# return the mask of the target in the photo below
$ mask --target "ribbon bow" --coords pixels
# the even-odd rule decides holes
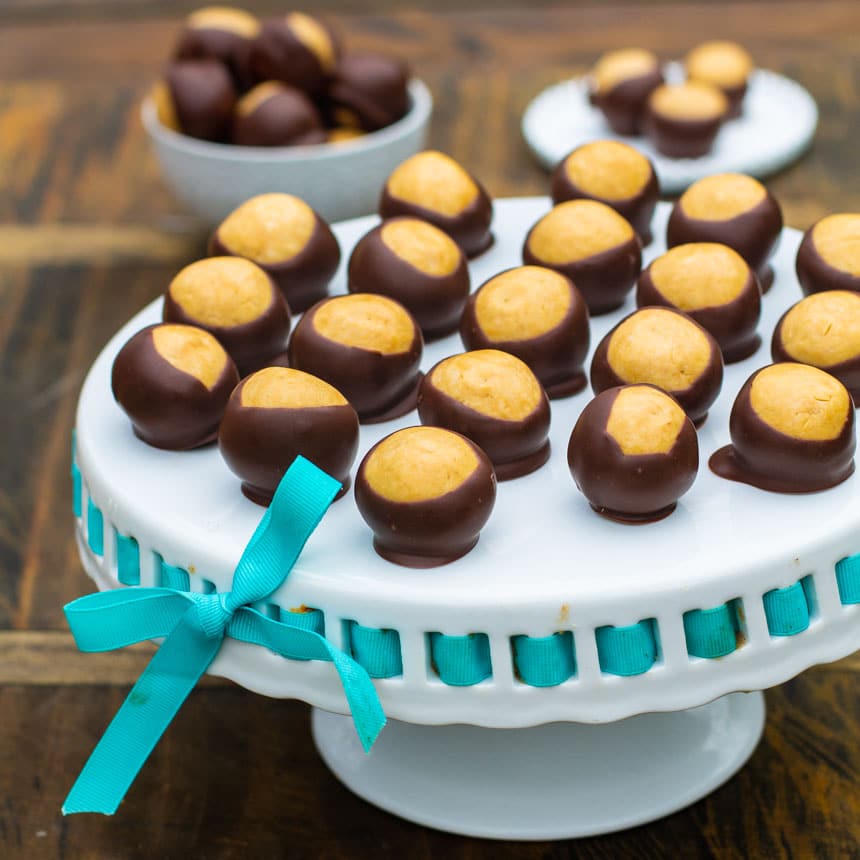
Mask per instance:
[[[78,648],[86,652],[111,650],[144,640],[166,637],[93,751],[63,805],[63,814],[90,812],[113,814],[148,756],[192,689],[218,653],[225,636],[262,646],[287,657],[332,661],[339,675],[361,743],[368,752],[386,721],[370,677],[363,668],[317,633],[269,618],[247,605],[266,598],[283,583],[341,485],[304,458],[298,457],[284,476],[270,505],[245,549],[235,571],[232,591],[214,594],[180,592],[165,588],[130,588],[87,595],[63,607]]]

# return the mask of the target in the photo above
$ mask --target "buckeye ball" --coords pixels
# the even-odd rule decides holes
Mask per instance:
[[[697,434],[692,422],[675,400],[653,385],[639,384],[611,388],[598,394],[583,410],[571,433],[568,449],[568,465],[577,486],[597,513],[621,522],[639,523],[659,520],[674,512],[678,499],[691,488],[697,475],[699,459]]]
[[[648,307],[639,310],[625,318],[608,333],[597,347],[591,364],[591,383],[595,393],[624,384],[650,383],[674,397],[696,425],[701,424],[720,391],[723,377],[723,364],[719,347],[713,337],[699,324],[682,312],[670,308]]]
[[[688,79],[707,83],[719,88],[728,100],[729,107],[728,118],[737,118],[741,113],[742,101],[747,90],[749,78],[754,68],[753,60],[747,51],[738,43],[724,40],[711,40],[697,45],[685,56],[684,65]]]
[[[636,135],[641,133],[644,109],[649,95],[664,80],[658,56],[649,51],[636,48],[630,48],[607,52],[601,56],[591,72],[589,82],[590,102],[601,111],[614,132],[621,135]]]
[[[481,448],[464,436],[439,427],[409,427],[389,435],[370,450],[361,463],[356,476],[355,499],[359,512],[374,534],[373,546],[379,555],[392,562],[414,568],[429,568],[445,564],[463,556],[473,548],[493,509],[496,492],[496,480],[491,463]]]
[[[782,213],[778,203],[761,183],[746,174],[724,173],[706,177],[694,183],[686,190],[673,207],[667,226],[667,247],[694,242],[715,242],[727,245],[737,251],[756,273],[764,293],[773,283],[774,273],[768,261],[776,247],[783,225]]]
[[[556,206],[532,227],[525,240],[522,254],[525,264],[548,267],[571,279],[583,295],[592,315],[607,313],[620,307],[633,286],[641,270],[641,243],[630,223],[609,206],[593,200],[569,200]]]
[[[168,67],[163,81],[156,84],[152,95],[159,120],[164,126],[193,137],[216,142],[222,142],[227,140],[236,99],[235,87],[225,66],[215,60],[185,60],[171,63]]]
[[[290,327],[290,312],[285,300],[268,275],[254,263],[239,257],[212,257],[188,265],[174,277],[165,295],[163,313],[164,321],[193,325],[206,330],[216,337],[232,358],[242,376],[261,367],[286,349]]]
[[[659,186],[656,174],[650,161],[636,149],[619,141],[601,140],[579,146],[561,161],[552,175],[551,190],[554,205],[572,199],[586,198],[599,201],[611,207],[629,221],[645,247],[652,241],[651,222],[659,196]]]
[[[350,485],[350,469],[358,452],[359,424],[355,411],[342,394],[326,382],[302,371],[281,367],[266,367],[245,378],[233,391],[226,408],[218,437],[219,449],[227,465],[242,481],[241,488],[244,495],[253,502],[266,506],[270,503],[282,477],[298,455],[303,456],[342,484],[339,499]]]
[[[826,290],[848,290],[860,292],[860,213],[841,213],[824,217],[817,222],[805,233],[798,250],[796,261],[796,273],[805,295]]]
[[[645,132],[659,153],[674,158],[698,158],[710,152],[721,126],[727,117],[729,108],[728,100],[721,90],[711,84],[697,81],[689,81],[681,84],[663,84],[651,93],[646,107],[644,125]]]
[[[418,410],[422,424],[440,426],[467,436],[484,450],[492,462],[499,480],[513,479],[534,471],[545,463],[550,453],[548,434],[550,423],[550,411],[547,396],[534,374],[525,363],[511,354],[493,349],[482,349],[451,356],[437,363],[426,375],[419,389]]]
[[[765,490],[786,493],[802,493],[826,489],[841,483],[853,473],[855,448],[854,409],[850,395],[840,380],[820,369],[799,363],[787,362],[770,365],[755,372],[743,386],[733,405],[730,418],[730,433],[732,444],[715,452],[709,460],[710,469],[721,477],[750,484]]]
[[[235,365],[219,342],[209,333],[193,326],[174,324],[161,324],[147,327],[132,336],[116,355],[112,366],[111,386],[114,397],[131,421],[135,435],[154,447],[172,450],[188,450],[214,441],[230,394],[239,379]]]
[[[284,295],[292,312],[301,312],[326,296],[329,284],[337,269],[340,259],[339,245],[327,223],[300,198],[285,193],[268,193],[251,198],[229,214],[212,235],[209,245],[209,255],[226,255],[244,257],[255,263],[268,273]]]
[[[774,361],[792,361],[814,366],[826,371],[841,381],[849,391],[855,403],[860,403],[860,293],[841,290],[813,293],[791,307],[780,319],[774,331],[771,347]]]
[[[511,353],[527,364],[543,386],[551,399],[573,395],[586,385],[583,367],[590,341],[588,309],[580,292],[569,279],[550,269],[536,266],[522,266],[505,271],[488,280],[469,298],[461,320],[460,329],[461,338],[467,350],[496,349]]]
[[[683,311],[707,330],[717,341],[726,364],[746,359],[758,349],[762,340],[756,330],[761,314],[761,289],[755,274],[739,254],[727,246],[715,243],[691,243],[673,248],[654,260],[639,278],[636,297],[638,306],[667,306]]]
[[[373,294],[357,294],[330,298],[315,305],[305,313],[292,336],[289,349],[289,366],[320,376],[341,391],[357,412],[362,423],[372,423],[398,417],[414,408],[421,376],[419,370],[424,341],[416,323],[404,307],[387,297]]]
[[[493,237],[490,228],[493,212],[491,199],[481,184],[455,160],[438,151],[427,150],[417,153],[400,164],[387,179],[380,198],[379,213],[384,220],[400,215],[412,216],[430,222],[448,234],[460,246],[467,257],[473,257],[483,252],[493,243]]]
[[[358,53],[344,55],[338,63],[327,89],[326,98],[331,119],[336,126],[352,127],[371,132],[392,124],[407,113],[410,104],[408,90],[409,71],[407,65],[399,59],[376,53]]]
[[[327,133],[323,126],[319,111],[303,92],[276,81],[269,81],[257,85],[238,101],[233,119],[232,130],[232,142],[238,145],[251,146],[288,146],[317,144],[327,141]]]
[[[351,293],[376,293],[388,296],[403,304],[415,318],[427,339],[434,339],[448,334],[456,329],[470,290],[469,270],[463,252],[450,236],[434,225],[414,217],[398,217],[387,220],[364,236],[355,247],[348,264],[348,288]]]

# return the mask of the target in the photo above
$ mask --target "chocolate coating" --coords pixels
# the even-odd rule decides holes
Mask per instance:
[[[654,283],[651,273],[652,264],[641,273],[637,286],[636,299],[637,307],[660,306],[681,310],[710,333],[716,341],[722,353],[724,364],[733,363],[746,359],[761,346],[761,337],[756,331],[761,315],[761,288],[757,278],[747,264],[747,277],[739,294],[730,301],[705,307],[684,310],[678,307],[662,293]]]
[[[467,350],[496,349],[511,353],[527,364],[543,386],[549,398],[554,399],[574,395],[587,385],[583,368],[590,342],[589,318],[587,306],[580,292],[568,278],[564,278],[569,287],[570,304],[563,318],[555,326],[541,334],[526,339],[510,340],[493,340],[482,328],[479,321],[476,306],[481,290],[497,278],[497,274],[472,294],[466,304],[460,323],[460,336]],[[516,268],[506,271],[517,272]]]
[[[228,71],[220,62],[213,60],[186,60],[169,64],[165,76],[165,80],[182,133],[200,139],[221,142],[227,139],[236,98],[236,91]]]
[[[827,489],[845,481],[854,471],[854,455],[856,444],[854,410],[849,407],[843,427],[836,438],[821,441],[795,438],[772,427],[757,414],[751,403],[751,389],[757,375],[767,368],[761,368],[746,381],[736,399],[730,415],[730,432],[732,444],[718,450],[710,457],[709,466],[714,473],[725,479],[747,483],[768,491],[786,493],[804,493]]]
[[[664,115],[652,110],[649,106],[646,110],[644,125],[645,134],[653,144],[659,153],[672,158],[697,158],[708,154],[712,148],[717,135],[725,119],[725,115],[707,119],[680,119]]]
[[[800,244],[796,258],[796,273],[804,294],[806,295],[827,290],[848,290],[860,293],[860,276],[833,266],[824,259],[816,248],[813,238],[815,224],[806,231]]]
[[[538,469],[547,461],[550,451],[548,436],[551,417],[548,398],[542,390],[535,408],[521,420],[508,420],[480,412],[438,388],[434,383],[433,375],[437,368],[449,359],[442,359],[426,374],[419,389],[418,400],[418,412],[422,424],[446,428],[472,439],[487,455],[493,463],[498,480],[502,481],[521,477]],[[481,384],[487,389],[493,382],[485,379]],[[497,393],[500,399],[505,393],[501,388]]]
[[[651,223],[660,192],[658,179],[652,165],[649,160],[650,176],[644,186],[634,195],[624,198],[609,198],[586,191],[572,181],[566,169],[567,160],[578,151],[574,150],[557,165],[551,177],[551,194],[554,205],[573,199],[593,199],[608,205],[629,221],[639,237],[643,247],[647,247],[653,240]]]
[[[613,406],[621,391],[638,386],[620,386],[601,392],[583,410],[571,433],[568,449],[568,464],[576,484],[596,512],[620,522],[639,523],[659,520],[673,512],[678,499],[690,489],[697,475],[699,459],[697,433],[689,418],[684,419],[673,445],[666,453],[625,454],[618,442],[608,431],[607,426]]]
[[[642,134],[646,104],[651,92],[664,81],[662,70],[657,66],[653,71],[624,80],[604,92],[591,91],[590,102],[603,113],[611,129],[617,134],[627,136]]]
[[[710,220],[690,217],[683,209],[684,195],[675,203],[667,225],[667,246],[671,247],[690,242],[714,242],[727,245],[737,251],[757,274],[763,293],[768,291],[773,282],[774,274],[768,262],[776,247],[783,225],[782,209],[769,191],[765,190],[764,198],[750,209],[732,218]]]
[[[350,485],[350,470],[358,451],[359,427],[356,411],[348,404],[296,408],[244,406],[241,401],[242,390],[254,376],[245,378],[235,389],[228,402],[218,436],[219,449],[227,465],[242,480],[242,494],[257,504],[268,505],[283,475],[298,455],[302,455],[343,484],[339,499]]]
[[[291,322],[289,308],[282,294],[276,287],[269,276],[262,272],[271,287],[271,299],[264,311],[254,319],[240,324],[227,326],[218,325],[188,312],[174,296],[174,290],[179,274],[165,293],[162,318],[164,322],[172,322],[196,326],[210,332],[222,345],[236,364],[239,374],[243,377],[261,367],[268,365],[286,350]],[[191,265],[197,266],[216,263],[219,258],[211,258]]]
[[[385,440],[370,449],[360,465],[356,476],[355,499],[359,512],[374,534],[374,548],[380,556],[395,563],[414,568],[427,568],[439,566],[460,558],[473,548],[493,509],[496,493],[496,480],[492,465],[484,452],[468,438],[461,437],[477,457],[478,465],[459,486],[441,496],[410,502],[393,501],[377,493],[369,484],[366,477],[368,463]]]
[[[426,339],[431,340],[447,335],[456,329],[470,290],[470,275],[465,257],[461,252],[455,269],[448,274],[436,275],[423,271],[396,254],[382,239],[383,223],[369,232],[356,244],[348,264],[348,289],[350,293],[375,293],[387,296],[401,303],[414,317]],[[400,218],[391,220],[405,221],[409,219]]]
[[[290,366],[312,374],[328,382],[344,394],[357,413],[362,423],[374,423],[399,417],[415,408],[418,386],[421,380],[419,369],[423,351],[423,338],[417,325],[413,322],[413,337],[406,351],[390,353],[348,345],[328,338],[315,327],[314,318],[327,304],[343,302],[347,297],[340,296],[323,300],[308,310],[297,325],[290,342],[289,353]]]
[[[196,377],[173,366],[155,349],[152,332],[159,326],[151,325],[132,336],[117,354],[112,367],[111,386],[114,397],[131,421],[135,435],[154,447],[171,450],[187,450],[204,445],[214,440],[230,394],[240,378],[232,360],[227,357],[222,370],[211,389]]]
[[[286,146],[319,144],[328,139],[318,110],[301,90],[268,82],[252,90],[238,103],[232,126],[232,142],[238,145],[251,146]],[[245,110],[243,106],[256,97],[260,87],[268,87],[272,92],[254,104],[253,108]]]
[[[405,115],[409,108],[409,96],[407,86],[409,78],[409,70],[405,63],[398,59],[377,53],[346,54],[340,60],[327,90],[328,109],[336,125],[359,128],[369,133],[390,125]]]
[[[719,346],[711,334],[687,315],[669,307],[662,309],[681,317],[700,330],[708,342],[709,357],[703,371],[685,389],[665,391],[675,398],[690,418],[697,426],[704,422],[710,407],[716,399],[721,389],[723,376],[723,363]],[[598,345],[593,356],[590,373],[592,389],[598,394],[610,388],[628,384],[643,383],[654,383],[645,373],[644,378],[626,379],[619,375],[609,362],[609,353],[610,345],[621,325],[650,308],[641,308],[618,323],[603,339]],[[668,352],[672,352],[668,342],[663,345]]]

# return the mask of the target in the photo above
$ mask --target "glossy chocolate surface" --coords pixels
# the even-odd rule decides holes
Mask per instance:
[[[235,86],[240,93],[246,90],[254,83],[250,67],[250,53],[253,39],[238,32],[214,26],[186,26],[181,33],[173,57],[178,60],[216,60],[226,65],[229,70]]]
[[[235,87],[225,66],[215,60],[185,60],[169,64],[165,76],[165,81],[174,106],[181,130],[184,134],[209,141],[222,142],[227,139],[236,99]]]
[[[362,423],[373,423],[398,417],[415,408],[421,375],[419,370],[423,349],[423,338],[416,324],[413,339],[407,351],[396,353],[385,353],[351,346],[331,340],[317,330],[313,322],[315,315],[329,302],[339,300],[332,297],[316,304],[302,317],[291,338],[289,349],[290,366],[312,374],[330,383],[344,395],[358,414]]]
[[[466,439],[478,458],[478,466],[457,488],[439,497],[415,502],[396,502],[381,496],[368,483],[365,477],[366,464],[378,445],[368,452],[358,469],[355,485],[355,499],[359,512],[374,534],[374,548],[380,556],[397,564],[415,568],[429,568],[439,566],[460,558],[473,548],[493,509],[496,493],[496,479],[491,462],[479,446]]]
[[[456,329],[470,291],[470,276],[465,257],[461,258],[456,268],[450,275],[436,276],[422,271],[394,253],[381,238],[383,223],[369,232],[356,244],[348,264],[348,289],[350,293],[374,293],[387,296],[402,304],[413,315],[427,340],[435,339],[449,334]]]
[[[706,329],[687,315],[672,308],[665,309],[687,319],[703,332],[710,345],[710,359],[701,375],[685,389],[666,392],[676,399],[695,425],[699,426],[705,419],[709,409],[720,393],[723,377],[723,365],[722,356],[717,342]],[[609,345],[619,327],[634,314],[631,314],[616,325],[597,346],[591,363],[590,378],[592,387],[596,395],[608,389],[628,384],[647,383],[650,380],[630,380],[620,377],[611,366],[608,359]]]
[[[399,59],[376,53],[346,54],[339,61],[326,93],[328,108],[335,125],[352,126],[371,132],[390,125],[405,115],[409,108],[408,82],[409,70],[406,64]]]
[[[836,438],[822,441],[799,439],[779,431],[762,420],[752,407],[750,393],[754,379],[760,371],[756,371],[743,386],[734,403],[730,418],[730,432],[732,444],[717,450],[709,460],[709,468],[721,478],[750,484],[764,490],[783,493],[804,493],[827,489],[845,481],[854,471],[854,455],[856,444],[854,410],[849,408],[844,426]]]
[[[238,145],[253,146],[281,146],[317,144],[327,141],[327,134],[318,110],[302,91],[287,86],[267,98],[248,113],[236,110],[232,125],[232,142]]]
[[[860,293],[860,276],[849,273],[836,268],[822,258],[815,245],[813,238],[814,225],[805,232],[798,250],[796,261],[796,273],[804,295],[830,290],[847,290]]]
[[[697,158],[705,155],[711,151],[717,135],[725,119],[724,115],[706,119],[682,119],[658,113],[649,106],[645,111],[644,132],[659,153],[674,158]]]
[[[154,447],[171,450],[188,450],[214,441],[231,392],[239,380],[238,371],[229,356],[219,377],[211,390],[195,377],[174,367],[155,348],[151,332],[158,326],[153,325],[145,328],[130,338],[117,355],[112,368],[111,385],[113,396],[131,421],[135,435]]]
[[[650,93],[664,82],[662,71],[658,66],[652,72],[623,80],[603,93],[593,92],[589,95],[591,103],[603,113],[610,127],[616,134],[629,136],[642,134],[645,109]]]
[[[597,513],[622,522],[640,523],[658,520],[672,513],[679,498],[689,490],[696,478],[699,461],[697,433],[689,417],[685,420],[671,449],[665,453],[626,455],[618,443],[608,432],[607,425],[612,407],[622,387],[615,387],[598,394],[583,410],[571,434],[568,449],[568,465],[577,486]]]

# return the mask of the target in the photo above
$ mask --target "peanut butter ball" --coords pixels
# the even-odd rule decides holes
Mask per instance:
[[[370,450],[360,465],[356,476],[355,497],[358,510],[374,534],[374,548],[380,556],[395,563],[414,568],[427,568],[442,565],[460,558],[473,548],[493,509],[496,492],[496,480],[491,463],[479,446],[464,436],[439,427],[410,427],[389,435]]]
[[[129,339],[116,356],[112,368],[111,385],[114,398],[130,419],[134,433],[143,441],[155,447],[172,450],[186,450],[204,445],[214,440],[230,394],[240,379],[235,365],[219,342],[208,332],[192,326],[175,324],[162,324],[146,327]]]
[[[652,52],[635,47],[607,52],[601,56],[590,74],[590,99],[592,104],[601,110],[612,130],[618,135],[637,135],[641,133],[645,106],[650,93],[664,81],[659,59]]]
[[[255,263],[268,273],[284,295],[291,310],[299,313],[326,296],[329,284],[337,269],[340,259],[340,248],[327,223],[300,198],[285,193],[270,193],[253,197],[235,209],[221,224],[210,239],[209,253],[214,256],[227,255],[244,257]]]
[[[548,437],[550,414],[547,396],[534,374],[524,362],[512,355],[495,349],[482,349],[451,356],[437,363],[426,375],[419,390],[418,411],[422,424],[447,428],[471,438],[492,460],[498,480],[514,479],[534,471],[545,463],[550,453]]]
[[[860,292],[860,213],[841,213],[824,217],[817,222],[805,233],[797,253],[796,268],[798,279],[805,295],[826,290],[848,290]]]
[[[747,89],[749,78],[754,69],[753,60],[747,51],[738,43],[724,40],[710,40],[702,43],[693,48],[684,58],[684,66],[688,79],[707,83],[719,88],[728,99],[729,107],[728,118],[737,118],[741,113],[742,101]]]
[[[585,388],[586,380],[583,367],[590,341],[588,309],[580,292],[569,279],[551,269],[535,266],[522,266],[505,271],[488,280],[469,299],[461,319],[460,335],[467,350],[496,349],[511,353],[527,364],[544,387],[550,399],[569,396]]]
[[[346,492],[350,483],[350,469],[357,454],[359,437],[358,419],[354,409],[337,389],[313,375],[292,368],[266,367],[245,378],[233,391],[226,408],[218,437],[219,449],[227,465],[242,480],[242,493],[252,501],[265,506],[269,504],[284,474],[298,455],[304,456],[343,485],[338,498]]]
[[[580,199],[567,201],[556,206],[533,226],[526,237],[523,249],[523,260],[526,264],[550,268],[571,279],[583,295],[592,316],[607,313],[620,307],[635,283],[641,269],[641,243],[630,223],[609,206],[593,200]]]
[[[452,158],[438,151],[427,150],[416,154],[401,163],[391,174],[385,184],[380,198],[379,213],[384,220],[400,215],[410,216],[430,222],[448,234],[460,246],[467,257],[473,257],[485,251],[494,242],[490,229],[493,213],[491,198],[479,182]]]
[[[308,145],[326,142],[327,136],[318,110],[302,91],[275,81],[269,81],[256,86],[238,101],[233,119],[232,130],[232,142],[238,145],[253,146],[285,146]]]
[[[650,383],[674,397],[696,425],[701,424],[720,391],[723,377],[723,364],[719,347],[714,339],[704,328],[682,312],[670,308],[646,307],[635,312],[624,319],[607,334],[597,347],[591,364],[591,383],[595,393],[624,384]]]
[[[334,125],[357,128],[366,132],[371,132],[388,126],[400,119],[408,112],[410,103],[408,91],[409,70],[406,64],[397,58],[375,53],[350,53],[340,58],[326,93],[327,108]]]
[[[823,370],[804,364],[785,362],[771,365],[755,372],[746,382],[735,400],[730,417],[730,432],[732,443],[713,454],[709,462],[711,470],[721,477],[750,484],[772,492],[801,493],[827,489],[844,481],[853,473],[855,448],[854,409],[850,394],[840,381]]]
[[[646,108],[644,126],[646,134],[660,154],[676,158],[698,158],[710,152],[720,128],[728,115],[730,103],[722,91],[711,84],[698,81],[690,81],[680,84],[663,84],[651,93]]]
[[[166,70],[164,81],[156,84],[153,93],[158,119],[167,127],[192,137],[215,142],[225,142],[228,137],[233,110],[236,102],[236,91],[226,67],[216,60],[185,60],[171,63]]]
[[[571,473],[578,487],[596,512],[616,521],[638,523],[659,520],[673,512],[679,499],[691,488],[697,475],[699,459],[697,434],[690,419],[674,399],[656,387],[644,383],[611,388],[598,394],[585,408],[573,428],[568,447],[568,461]]]

